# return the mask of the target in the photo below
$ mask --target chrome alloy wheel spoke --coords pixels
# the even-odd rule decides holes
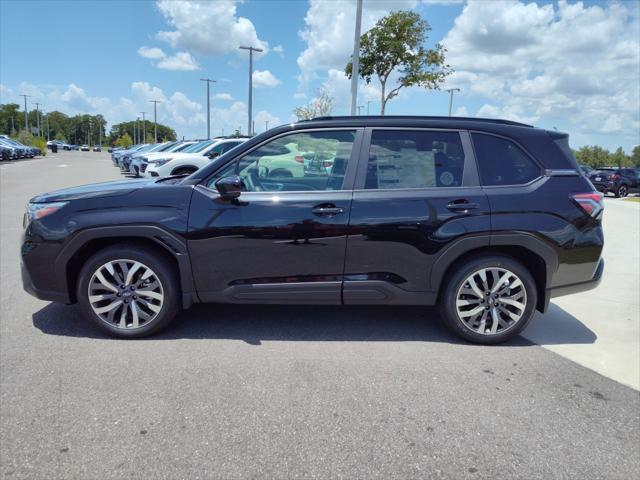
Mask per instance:
[[[467,277],[458,290],[456,298],[456,310],[459,318],[466,327],[477,333],[485,335],[493,335],[501,333],[513,327],[522,317],[527,306],[527,298],[526,291],[521,279],[515,273],[500,267],[489,267],[478,270]]]
[[[90,280],[88,288],[88,297],[89,303],[95,314],[103,321],[114,327],[121,329],[134,329],[142,327],[152,321],[161,312],[164,302],[164,291],[161,281],[153,270],[140,262],[127,259],[119,259],[110,261],[96,269]]]

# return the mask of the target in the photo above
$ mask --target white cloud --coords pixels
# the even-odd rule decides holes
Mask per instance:
[[[190,53],[186,52],[178,52],[174,55],[165,57],[157,63],[157,67],[161,69],[170,70],[192,71],[200,68],[198,63]]]
[[[136,52],[142,57],[151,60],[152,64],[161,69],[168,70],[192,71],[200,68],[198,63],[194,57],[188,52],[178,52],[174,55],[170,56],[165,53],[162,49],[155,47],[150,47],[142,46]]]
[[[273,115],[267,111],[263,110],[257,113],[255,117],[255,129],[256,133],[260,133],[266,130],[267,125],[266,122],[268,122],[269,129],[273,128],[280,125],[282,123],[279,117]]]
[[[252,73],[253,86],[258,88],[263,87],[274,87],[280,84],[281,82],[278,78],[273,75],[269,70],[265,70],[261,71],[257,70]]]
[[[277,46],[273,47],[272,51],[281,55],[283,57],[284,49],[282,45],[275,45]]]
[[[466,107],[465,106],[461,106],[457,108],[453,114],[453,116],[461,117],[465,117],[469,116],[469,113]]]
[[[562,0],[555,6],[509,0],[500,2],[469,2],[443,41],[448,50],[447,61],[457,70],[447,81],[448,86],[462,88],[461,94],[477,97],[486,101],[476,114],[483,116],[498,116],[531,123],[553,125],[579,132],[578,138],[584,139],[587,134],[616,133],[626,138],[629,143],[640,141],[638,131],[632,127],[640,118],[640,93],[638,87],[638,72],[640,68],[640,23],[636,12],[624,3],[616,3],[586,6],[581,2],[570,4]]]
[[[218,93],[214,95],[214,98],[215,100],[232,101],[233,99],[232,95],[228,93]]]
[[[332,1],[318,0],[310,0],[310,6],[305,16],[305,29],[299,32],[300,37],[307,43],[307,47],[298,57],[297,61],[300,71],[299,80],[303,87],[310,81],[318,77],[318,72],[324,72],[331,69],[343,70],[351,56],[353,48],[356,3],[351,0],[336,0]],[[364,2],[362,20],[362,33],[373,27],[376,21],[393,10],[413,9],[417,4],[416,0],[379,0]]]
[[[210,1],[204,0],[180,1],[162,0],[157,2],[157,6],[173,30],[158,32],[157,38],[166,42],[175,48],[182,48],[194,53],[209,55],[219,55],[231,52],[239,52],[238,45],[249,45],[265,49],[265,54],[268,47],[267,42],[260,40],[253,24],[248,18],[236,16],[236,6],[239,0],[224,0]]]
[[[137,51],[140,56],[147,59],[156,60],[164,58],[166,55],[162,49],[155,47],[151,47],[141,46]]]

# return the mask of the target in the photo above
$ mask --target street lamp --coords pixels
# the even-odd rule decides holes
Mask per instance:
[[[19,95],[22,96],[24,98],[24,102],[25,122],[25,135],[27,135],[28,131],[28,121],[27,102],[27,98],[32,96],[24,94]]]
[[[38,132],[38,136],[41,136],[40,128],[40,124],[39,107],[41,104],[37,102],[32,102],[32,104],[36,106],[36,124]]]
[[[141,143],[146,143],[146,127],[145,114],[148,112],[140,112],[142,115],[143,133],[143,138]]]
[[[362,0],[357,0],[356,11],[356,19],[354,35],[354,41],[352,63],[351,94],[351,106],[350,115],[355,115],[357,99],[357,92],[359,76],[359,58],[360,40],[361,30],[362,8]]]
[[[449,106],[449,116],[453,115],[452,114],[452,105],[454,92],[460,92],[460,89],[458,88],[453,88],[445,90],[450,93]]]
[[[154,103],[154,143],[157,143],[157,103],[161,103],[160,101],[156,100],[150,100],[151,103]]]
[[[205,78],[204,79],[200,79],[200,81],[202,81],[206,82],[207,88],[206,90],[207,94],[207,110],[206,108],[207,114],[207,139],[209,140],[211,137],[210,130],[211,132],[210,123],[210,84],[212,83],[216,83],[216,81],[211,79]]]
[[[249,51],[249,87],[248,110],[248,135],[251,136],[252,134],[252,83],[253,61],[253,52],[261,52],[264,50],[250,46],[241,46],[238,48]]]

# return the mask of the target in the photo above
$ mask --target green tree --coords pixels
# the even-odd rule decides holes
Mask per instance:
[[[360,37],[360,58],[359,75],[369,85],[373,76],[377,76],[381,86],[381,115],[384,115],[387,102],[398,95],[399,91],[404,87],[417,86],[427,89],[438,89],[445,79],[453,70],[445,61],[446,50],[442,44],[435,44],[434,49],[425,49],[424,45],[431,30],[429,23],[421,18],[417,13],[410,11],[395,11],[379,20],[373,28]],[[398,85],[387,93],[386,88],[391,75],[396,69],[399,73]],[[353,66],[351,60],[345,67],[345,74],[351,79]]]
[[[129,135],[128,133],[124,133],[124,135],[116,140],[115,145],[118,146],[127,148],[131,146],[133,143],[132,139]]]
[[[624,167],[631,166],[631,159],[625,153],[622,147],[618,147],[614,153],[610,155],[609,162],[610,166],[617,166],[621,168]]]
[[[294,109],[294,113],[299,121],[312,119],[318,117],[330,115],[333,108],[333,103],[334,99],[324,89],[320,88],[317,92],[316,97],[308,104]]]
[[[640,144],[639,146],[635,146],[632,151],[632,153],[630,157],[631,164],[635,167],[640,167]]]

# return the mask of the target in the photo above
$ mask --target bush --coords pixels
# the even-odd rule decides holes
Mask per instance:
[[[116,142],[116,146],[128,148],[129,147],[133,144],[133,142],[131,138],[128,134],[129,133],[125,133],[122,137],[118,138]]]
[[[46,140],[40,137],[34,137],[32,146],[36,147],[36,148],[40,149],[41,153],[42,156],[46,156],[47,152],[47,144]]]

